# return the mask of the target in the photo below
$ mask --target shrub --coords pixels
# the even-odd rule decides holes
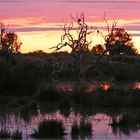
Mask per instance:
[[[74,86],[72,93],[71,92],[71,97],[74,103],[79,104],[80,104],[81,100],[81,98],[83,95],[84,94],[88,93],[86,91],[86,87],[83,85],[76,86],[78,85]]]
[[[91,123],[87,122],[89,121],[81,120],[80,123],[80,132],[82,136],[82,133],[84,137],[90,137],[92,134],[92,127]]]
[[[112,117],[112,123],[110,124],[114,134],[117,135],[117,134],[121,134],[121,133],[128,136],[132,134],[133,134],[133,133],[138,131],[140,127],[140,124],[139,113],[136,113],[135,116],[132,112],[132,114],[128,112],[129,113],[123,114],[119,115],[121,116],[116,117]]]
[[[22,139],[22,132],[21,132],[18,130],[15,131],[15,132],[11,134],[11,138],[14,139]]]
[[[50,84],[50,85],[45,84],[47,85],[43,84],[38,88],[36,95],[36,98],[41,101],[46,101],[51,102],[58,101],[60,96],[59,92],[57,91],[55,86]]]
[[[1,128],[0,133],[0,139],[9,139],[10,137],[10,132],[8,130]]]
[[[72,138],[75,138],[73,139],[80,137],[81,139],[90,138],[91,138],[92,134],[92,124],[87,121],[83,120],[81,120],[79,126],[78,125],[75,121],[72,127],[71,134],[72,134]]]
[[[30,136],[37,138],[44,138],[42,139],[47,138],[62,138],[65,133],[64,132],[65,130],[61,121],[53,120],[49,121],[45,121],[45,120],[39,124],[38,129],[39,130],[34,130],[34,133]]]
[[[80,132],[78,124],[75,122],[74,123],[72,126],[71,133],[73,139],[78,139],[78,137],[80,134]]]

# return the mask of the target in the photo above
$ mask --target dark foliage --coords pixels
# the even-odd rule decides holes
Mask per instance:
[[[75,139],[81,138],[82,139],[91,138],[92,134],[92,124],[85,120],[81,120],[79,126],[75,121],[72,127],[71,134],[72,134],[72,138]]]
[[[63,126],[62,122],[56,120],[53,120],[49,121],[44,121],[39,124],[38,129],[39,130],[34,130],[34,134],[33,132],[32,137],[44,139],[47,138],[51,138],[56,139],[60,138],[62,139],[64,134],[65,134],[64,132],[65,130]]]

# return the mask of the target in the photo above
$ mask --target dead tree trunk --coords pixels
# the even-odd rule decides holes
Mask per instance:
[[[84,58],[84,53],[89,51],[89,47],[92,42],[90,41],[88,41],[88,36],[92,34],[94,32],[93,27],[89,27],[85,22],[85,18],[84,14],[81,14],[79,18],[78,16],[75,18],[71,16],[71,17],[73,20],[77,25],[77,27],[74,27],[73,21],[70,25],[65,24],[63,30],[64,30],[64,34],[61,37],[61,42],[56,46],[51,48],[51,49],[55,49],[55,51],[59,51],[60,50],[64,47],[68,47],[71,48],[71,52],[74,58],[76,63],[78,63],[79,70],[79,74],[80,76],[82,72],[81,72],[85,65],[83,62]],[[73,30],[77,31],[77,35],[75,37],[71,31],[75,31]]]

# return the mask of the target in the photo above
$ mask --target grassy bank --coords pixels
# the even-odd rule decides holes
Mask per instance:
[[[109,89],[108,91],[104,91],[104,90],[99,88],[94,91],[90,92],[88,92],[83,87],[81,90],[77,89],[73,90],[70,92],[58,91],[55,87],[46,85],[45,84],[43,88],[43,85],[40,91],[40,87],[34,95],[30,96],[1,96],[1,106],[6,109],[7,107],[7,110],[11,108],[13,109],[21,112],[21,114],[26,115],[30,113],[30,112],[35,113],[37,112],[38,108],[42,111],[44,110],[48,112],[53,112],[57,110],[61,110],[59,111],[66,116],[68,116],[70,112],[71,108],[77,110],[77,108],[87,108],[88,110],[92,110],[98,108],[109,108],[136,107],[140,107],[140,101],[139,103],[140,95],[140,90],[136,89],[131,89],[127,90],[123,89]],[[43,110],[42,106],[47,106],[47,108]]]
[[[140,66],[140,57],[138,56],[110,56],[108,61],[107,62],[107,57],[102,57],[104,58],[99,59],[99,57],[91,53],[88,53],[84,55],[83,66],[81,67],[78,60],[71,54],[63,53],[60,53],[56,54],[28,54],[14,55],[8,60],[2,57],[0,59],[0,78],[1,76],[0,85],[0,93],[13,95],[18,93],[18,95],[31,95],[35,93],[38,85],[43,81],[46,81],[54,79],[66,79],[70,78],[73,79],[77,79],[81,76],[84,76],[86,78],[90,77],[95,79],[93,80],[97,80],[112,79],[116,81],[125,81],[140,80],[140,72],[139,74]]]
[[[140,80],[140,72],[139,74],[140,66],[140,56],[121,56],[123,55],[115,56],[105,56],[101,58],[93,53],[87,53],[83,55],[84,57],[83,62],[81,67],[77,58],[72,54],[63,53],[49,54],[41,53],[43,54],[24,54],[14,55],[8,60],[2,56],[0,59],[0,78],[1,76],[0,85],[0,101],[3,106],[13,107],[17,107],[24,112],[27,108],[32,109],[36,109],[37,104],[43,102],[50,103],[56,103],[58,107],[64,110],[76,105],[84,106],[89,107],[105,107],[140,106],[139,100],[140,98],[140,91],[135,89],[130,90],[118,89],[111,89],[106,92],[101,89],[97,89],[96,91],[89,93],[82,87],[79,85],[69,93],[64,92],[56,90],[55,86],[47,84],[54,79],[77,79],[81,76],[87,78],[89,77],[95,80],[111,79],[114,81],[127,81]],[[81,72],[85,67],[90,69],[86,69],[82,75],[80,75]]]

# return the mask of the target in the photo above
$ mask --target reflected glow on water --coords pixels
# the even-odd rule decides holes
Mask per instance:
[[[101,84],[101,86],[104,91],[108,91],[111,87],[111,84],[109,83],[105,83]]]
[[[132,132],[132,133],[130,132],[131,135],[127,136],[127,134],[123,134],[123,132],[121,132],[121,129],[117,130],[119,133],[114,134],[114,133],[111,126],[109,125],[112,121],[112,116],[108,115],[104,113],[98,113],[93,115],[89,115],[83,116],[78,113],[74,112],[76,111],[71,111],[70,115],[67,117],[66,117],[59,112],[61,111],[57,111],[53,113],[45,113],[41,114],[39,113],[30,117],[31,118],[27,121],[26,121],[21,117],[12,113],[0,119],[0,124],[1,128],[2,126],[7,128],[7,130],[14,131],[18,129],[18,130],[22,131],[23,137],[25,139],[29,138],[30,136],[30,134],[32,134],[34,129],[37,129],[38,126],[40,122],[41,122],[44,120],[58,120],[62,121],[66,130],[66,133],[65,138],[67,139],[71,139],[71,128],[73,124],[73,123],[77,122],[79,124],[81,119],[84,119],[92,124],[92,130],[93,138],[101,139],[102,138],[107,139],[105,138],[119,139],[134,138],[138,138],[140,131]],[[122,118],[122,115],[119,116],[114,116],[116,118]]]
[[[134,89],[140,89],[140,82],[136,82],[135,84],[134,82]]]
[[[80,82],[71,81],[67,81],[65,82],[57,82],[55,83],[57,90],[65,91],[69,91],[69,92],[73,91],[73,90],[76,84],[77,86],[76,85],[77,89],[79,85],[83,85],[86,88],[87,92],[93,92],[97,90],[99,88],[104,89],[102,90],[107,91],[112,88],[115,89],[140,89],[140,82],[128,83],[120,83],[104,82],[94,82],[96,81],[88,82],[89,81],[85,82],[87,81],[82,82],[78,81]]]

